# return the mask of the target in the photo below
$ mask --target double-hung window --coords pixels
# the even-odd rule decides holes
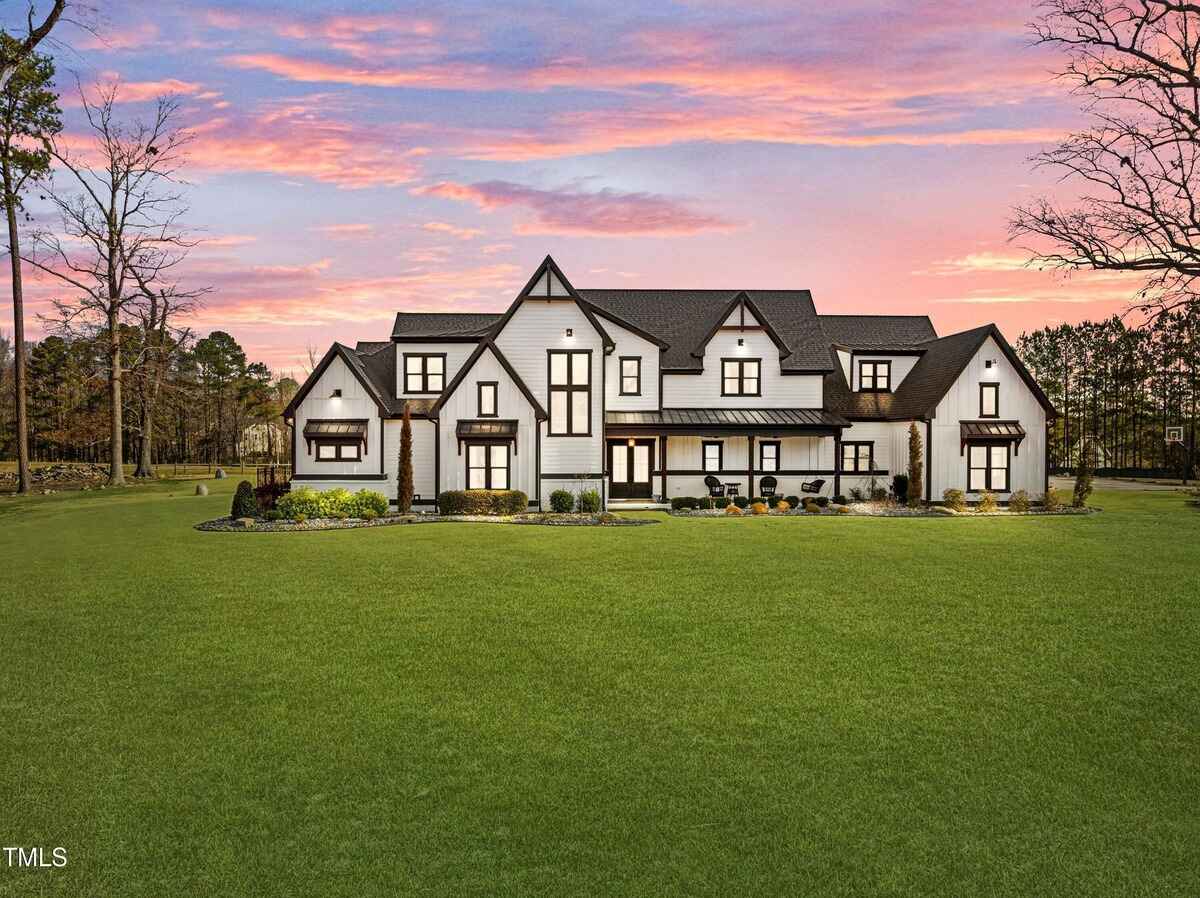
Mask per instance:
[[[841,470],[845,473],[871,472],[873,466],[873,442],[842,442]]]
[[[859,361],[859,390],[867,392],[890,392],[890,361]]]
[[[968,444],[968,491],[973,492],[984,490],[999,492],[1009,491],[1010,445],[1002,444]]]
[[[409,393],[441,393],[445,386],[446,354],[419,354],[405,353],[404,358],[404,392]]]
[[[627,396],[641,395],[641,357],[621,357],[619,361],[620,367],[620,395]]]
[[[722,396],[761,396],[761,359],[722,359]]]
[[[497,400],[497,392],[498,386],[497,382],[478,382],[478,417],[498,417]]]
[[[591,386],[590,381],[591,351],[549,350],[549,434],[553,436],[589,436],[591,432]]]
[[[709,442],[707,441],[702,444],[702,464],[704,473],[720,473],[722,466],[722,454],[723,446],[722,442],[716,441]]]
[[[984,418],[999,418],[999,385],[995,383],[980,383],[980,408],[979,417]]]
[[[468,443],[466,447],[467,454],[466,471],[468,489],[491,489],[495,490],[508,489],[510,464],[509,454],[510,448],[508,444],[500,444]]]
[[[772,473],[779,471],[780,442],[776,441],[764,441],[760,443],[760,471]]]

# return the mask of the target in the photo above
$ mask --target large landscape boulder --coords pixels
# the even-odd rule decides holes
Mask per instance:
[[[219,467],[215,471],[214,478],[219,480],[221,479],[225,479],[227,475],[223,468]]]
[[[202,483],[197,483],[195,491],[195,495],[200,496],[208,496],[208,489],[206,485]]]

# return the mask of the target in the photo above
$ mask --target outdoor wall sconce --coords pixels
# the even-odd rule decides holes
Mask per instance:
[[[993,367],[994,363],[994,361],[990,359],[985,361],[985,368],[989,369]]]
[[[738,347],[744,347],[745,343],[743,338],[738,338],[737,343]]]
[[[631,448],[635,446],[635,440],[632,438],[628,438],[627,443],[628,447],[632,447]]]
[[[342,390],[339,388],[333,390],[330,396],[331,399],[340,399],[342,396]]]
[[[565,335],[568,339],[573,337],[573,329],[568,327],[565,331]]]

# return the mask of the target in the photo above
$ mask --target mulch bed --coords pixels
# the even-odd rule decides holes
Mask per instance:
[[[582,515],[578,514],[543,514],[531,513],[509,516],[413,514],[382,516],[373,520],[355,519],[313,519],[300,523],[285,520],[275,521],[256,519],[248,526],[237,519],[223,517],[196,524],[195,529],[203,531],[244,532],[277,532],[338,530],[410,524],[466,522],[475,523],[552,526],[592,526],[609,527],[638,526],[659,523],[655,520],[626,518],[611,514]]]

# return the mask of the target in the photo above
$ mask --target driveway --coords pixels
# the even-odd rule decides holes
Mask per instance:
[[[1184,489],[1177,483],[1173,484],[1157,482],[1138,481],[1110,478],[1094,478],[1094,485],[1095,489],[1133,491],[1166,491]],[[1069,477],[1051,476],[1051,485],[1057,489],[1069,492],[1074,488],[1074,478]],[[1195,486],[1194,482],[1190,484],[1190,488]]]

